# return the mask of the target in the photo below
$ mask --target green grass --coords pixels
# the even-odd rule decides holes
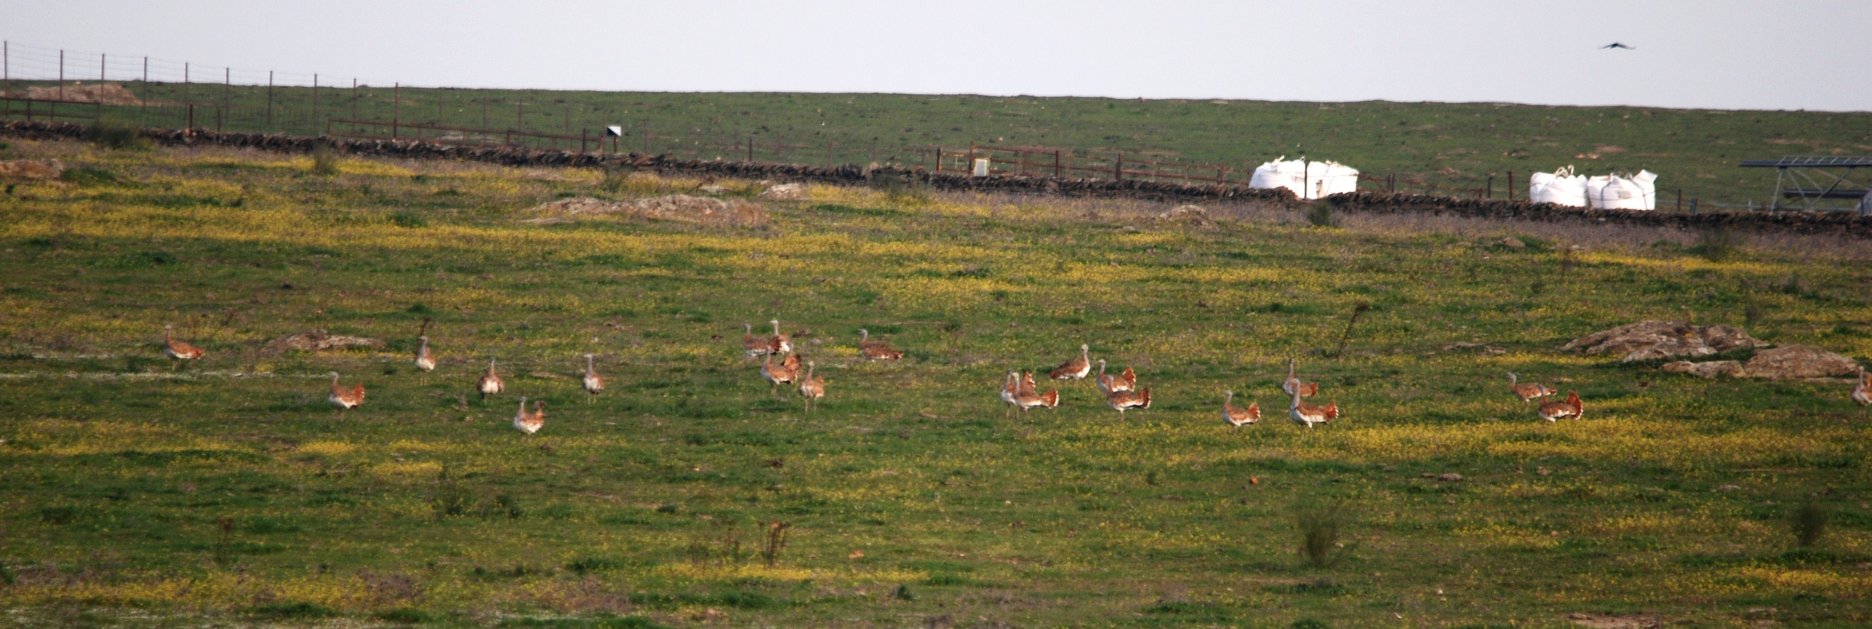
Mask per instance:
[[[1368,188],[1395,174],[1400,191],[1470,197],[1493,177],[1496,199],[1511,185],[1525,199],[1529,174],[1572,165],[1588,175],[1648,169],[1658,174],[1659,208],[1676,208],[1678,191],[1703,207],[1765,205],[1775,188],[1774,170],[1738,168],[1741,159],[1799,155],[1868,154],[1864,129],[1872,126],[1872,112],[1734,111],[1621,107],[1552,107],[1494,103],[1294,102],[1011,97],[949,95],[750,93],[650,93],[390,87],[323,87],[316,98],[309,88],[201,85],[131,83],[126,88],[158,106],[104,107],[105,117],[146,126],[179,128],[189,123],[183,103],[196,103],[195,126],[232,131],[274,131],[305,135],[358,133],[389,134],[389,129],[327,124],[326,119],[355,119],[559,134],[600,136],[605,125],[625,126],[619,149],[709,159],[744,159],[751,138],[756,160],[821,164],[863,164],[875,161],[929,166],[937,145],[959,154],[971,145],[1056,148],[1091,155],[1108,165],[1117,151],[1132,165],[1144,160],[1173,160],[1226,165],[1240,174],[1281,155],[1341,161],[1375,177]],[[465,139],[526,141],[498,133]],[[93,108],[79,105],[67,111],[89,117]],[[402,137],[437,135],[403,128]],[[577,149],[577,140],[556,147]]]
[[[1872,530],[1867,463],[1872,431],[1839,382],[1708,381],[1556,351],[1569,338],[1647,317],[1737,323],[1776,343],[1812,343],[1861,359],[1872,354],[1866,245],[1815,239],[1776,249],[1730,242],[1718,260],[1687,250],[1694,233],[1640,243],[1614,225],[1554,229],[1515,223],[1396,227],[1351,216],[1339,227],[1312,227],[1299,212],[1216,207],[1214,227],[1161,225],[1146,218],[1166,208],[1131,202],[987,198],[935,193],[904,206],[889,191],[812,187],[810,200],[769,205],[770,225],[752,230],[612,218],[536,225],[527,209],[568,192],[619,196],[695,189],[692,179],[604,190],[604,172],[344,159],[331,176],[310,174],[311,158],[204,149],[102,150],[82,143],[17,142],[6,150],[110,174],[22,185],[0,207],[0,411],[0,604],[16,624],[367,622],[534,626],[841,625],[1558,625],[1571,613],[1646,613],[1681,622],[1740,625],[1770,607],[1779,622],[1866,624]],[[1061,385],[1062,407],[1008,419],[994,392],[1006,369],[1047,370],[1085,344],[1153,390],[1154,407],[1118,418],[1085,382]],[[829,397],[809,416],[795,395],[773,397],[739,347],[740,324],[778,318],[828,382]],[[1279,418],[1286,357],[1345,409],[1339,423],[1305,431]],[[1508,394],[1505,371],[1581,393],[1587,418],[1549,426]],[[311,329],[383,339],[383,350],[285,352],[272,341]],[[1318,566],[1304,557],[1298,515],[1324,504],[1340,510]],[[1268,411],[1263,425],[1232,430],[1214,417],[1226,389]],[[341,416],[324,402],[328,371],[369,387],[365,406]],[[173,370],[159,352],[165,322],[210,355]],[[509,427],[519,394],[547,401],[547,426],[531,438]],[[860,326],[909,353],[900,364],[857,361]],[[1794,512],[1809,501],[1825,509],[1825,535],[1800,548]],[[493,356],[510,391],[483,404],[469,388]],[[408,364],[422,318],[442,367],[425,375]],[[589,351],[612,387],[589,403],[575,377]],[[1544,243],[1517,251],[1491,246],[1512,233]],[[1368,303],[1342,354],[1335,351],[1357,303]],[[766,558],[774,523],[785,523],[785,544]],[[1482,342],[1504,353],[1444,348]]]

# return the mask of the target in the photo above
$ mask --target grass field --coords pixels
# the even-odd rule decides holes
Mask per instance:
[[[623,125],[622,149],[704,158],[743,159],[745,142],[756,141],[756,160],[821,164],[889,161],[929,167],[935,145],[962,152],[969,146],[1050,147],[1104,156],[1123,151],[1132,164],[1145,159],[1225,164],[1242,173],[1279,156],[1343,161],[1377,178],[1395,174],[1401,191],[1471,197],[1493,174],[1496,198],[1504,197],[1510,170],[1518,197],[1525,198],[1529,174],[1571,165],[1588,175],[1648,169],[1659,174],[1660,207],[1675,208],[1679,192],[1708,206],[1761,207],[1770,202],[1777,174],[1771,169],[1739,169],[1740,160],[1788,155],[1872,155],[1872,112],[1732,111],[1613,107],[1553,107],[1494,103],[1294,102],[864,94],[742,93],[652,93],[366,87],[322,90],[315,105],[310,89],[195,84],[129,83],[127,88],[156,106],[111,108],[106,114],[148,126],[181,127],[189,121],[180,103],[196,103],[195,125],[232,131],[274,131],[311,135],[327,133],[326,118],[435,123],[453,127],[600,135],[605,125]],[[389,129],[335,126],[333,133],[390,133]],[[23,117],[18,104],[7,115]]]
[[[1644,318],[1733,323],[1770,342],[1815,344],[1862,360],[1872,355],[1872,255],[1863,241],[1749,241],[1729,256],[1697,255],[1697,236],[1606,227],[1362,219],[1316,228],[1298,213],[1216,205],[1210,226],[1153,222],[1158,205],[811,187],[808,201],[765,202],[768,224],[744,229],[615,218],[536,224],[529,208],[568,195],[620,199],[696,191],[699,181],[464,164],[342,160],[335,175],[315,175],[311,158],[213,150],[106,151],[81,144],[9,141],[0,158],[58,157],[75,168],[63,181],[9,185],[0,208],[0,604],[5,624],[406,623],[531,626],[1565,625],[1569,620],[1862,625],[1872,621],[1872,479],[1866,466],[1872,426],[1836,382],[1709,381],[1557,351],[1569,338]],[[1006,369],[1049,369],[1083,344],[1117,368],[1133,366],[1156,404],[1120,419],[1086,382],[1062,384],[1061,407],[1009,419],[995,392]],[[809,416],[796,395],[773,396],[740,349],[741,324],[778,318],[826,379],[829,397]],[[1306,431],[1285,420],[1279,386],[1289,356],[1346,412],[1337,423]],[[1548,425],[1507,393],[1505,371],[1581,394],[1585,419]],[[272,341],[311,329],[383,339],[383,350],[288,352]],[[1226,389],[1267,409],[1262,425],[1231,430],[1215,417]],[[369,387],[363,408],[340,415],[324,401],[330,371]],[[902,363],[862,363],[854,348],[860,326],[909,352]],[[209,352],[201,362],[173,368],[160,351],[164,323]],[[508,426],[520,394],[548,402],[546,428],[530,438]],[[483,403],[469,389],[489,358],[498,358],[509,392]],[[588,351],[612,388],[589,403],[576,378]],[[442,366],[421,374],[409,362],[423,318]],[[1793,523],[1808,504],[1825,533],[1803,548]],[[1303,519],[1322,542],[1317,562],[1300,553]],[[761,185],[729,181],[716,196],[745,200]]]

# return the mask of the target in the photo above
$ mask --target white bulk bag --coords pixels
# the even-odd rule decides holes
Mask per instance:
[[[1263,189],[1286,188],[1305,198],[1305,183],[1304,163],[1300,161],[1286,161],[1284,156],[1258,166],[1251,177],[1250,187]]]
[[[1553,203],[1559,205],[1578,207],[1587,207],[1586,188],[1586,176],[1574,174],[1571,167],[1564,167],[1552,173],[1541,172],[1535,173],[1530,177],[1529,199],[1535,203]]]
[[[1250,181],[1250,187],[1266,189],[1287,188],[1303,199],[1314,199],[1337,193],[1356,191],[1358,170],[1332,161],[1311,162],[1303,160],[1286,160],[1282,157],[1256,167]]]
[[[1618,175],[1598,176],[1587,179],[1586,188],[1589,207],[1596,209],[1655,210],[1655,174],[1642,170],[1638,175],[1627,177]]]
[[[1359,170],[1333,161],[1314,162],[1306,172],[1314,194],[1311,198],[1321,198],[1334,194],[1356,192]]]

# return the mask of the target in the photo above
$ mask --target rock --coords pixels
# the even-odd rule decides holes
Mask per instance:
[[[1639,322],[1595,333],[1574,340],[1561,347],[1566,351],[1580,351],[1588,355],[1617,355],[1625,362],[1671,358],[1708,356],[1732,350],[1754,348],[1763,344],[1739,328],[1726,325],[1699,326],[1681,321],[1652,321]]]
[[[1743,377],[1747,373],[1740,361],[1728,360],[1699,362],[1679,361],[1668,363],[1659,367],[1662,371],[1674,373],[1684,373],[1708,379],[1713,379],[1719,376],[1736,377]]]
[[[1182,205],[1156,215],[1155,220],[1162,222],[1196,225],[1204,225],[1208,224],[1206,209],[1196,205]]]
[[[759,198],[774,200],[802,200],[806,198],[806,191],[804,185],[797,183],[786,183],[770,187],[760,193]]]
[[[380,340],[354,336],[330,335],[321,329],[290,335],[274,341],[275,345],[289,349],[304,351],[320,351],[353,347],[363,347],[373,349],[381,349],[385,344]]]
[[[65,167],[61,161],[56,159],[34,160],[22,159],[14,160],[0,161],[0,180],[9,181],[44,180],[59,178],[65,172]]]
[[[1859,368],[1856,362],[1842,355],[1819,348],[1805,345],[1789,345],[1759,352],[1743,366],[1749,376],[1777,380],[1788,379],[1842,377],[1855,376]]]
[[[1500,246],[1512,250],[1521,250],[1526,248],[1526,243],[1519,239],[1508,235],[1496,243]]]

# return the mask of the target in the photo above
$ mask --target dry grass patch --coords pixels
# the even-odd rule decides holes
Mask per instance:
[[[582,220],[621,217],[674,221],[726,227],[751,228],[766,226],[770,220],[764,207],[754,202],[738,200],[725,200],[677,194],[625,202],[611,202],[588,197],[578,197],[558,200],[537,206],[526,211],[532,217],[521,221],[530,224],[559,224]]]

